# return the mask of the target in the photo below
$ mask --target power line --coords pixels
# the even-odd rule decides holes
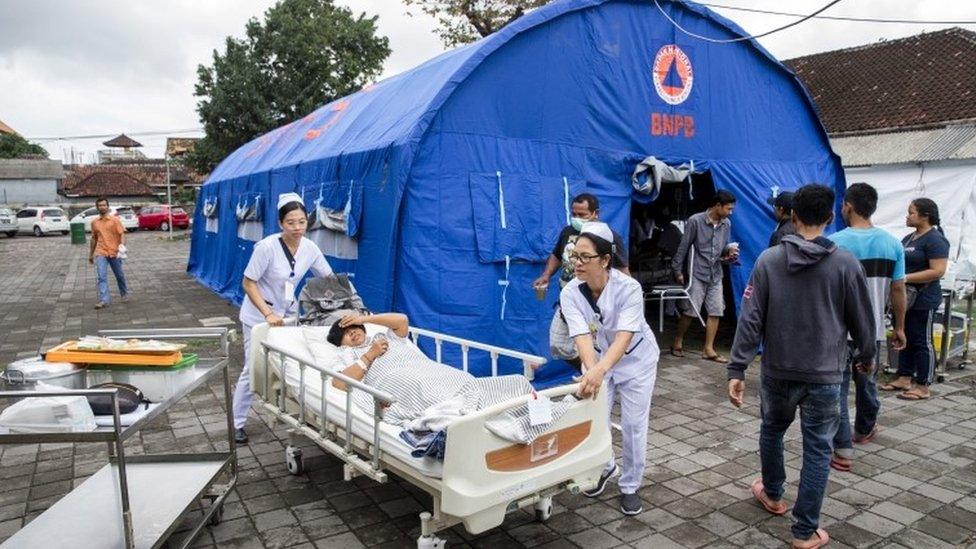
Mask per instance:
[[[817,15],[812,17],[818,19],[857,22],[886,23],[932,25],[971,25],[976,24],[976,20],[971,21],[931,20],[897,19],[891,19],[877,18]],[[803,14],[759,9],[702,2],[695,2],[700,5],[746,12],[783,16],[802,17],[806,16]]]
[[[814,12],[808,15],[802,16],[802,19],[797,20],[782,26],[760,34],[740,37],[729,39],[716,39],[696,34],[685,29],[672,18],[661,6],[658,0],[653,0],[658,9],[672,25],[683,33],[689,36],[708,42],[720,44],[734,43],[739,42],[756,39],[776,33],[804,22],[812,18],[840,2],[842,0],[833,0]]]
[[[96,134],[73,136],[37,137],[29,137],[28,140],[33,141],[49,141],[99,139],[115,137],[120,134],[114,133],[112,134]],[[193,133],[204,132],[203,128],[193,128],[191,129],[163,130],[157,130],[127,133],[130,137],[135,136],[139,137],[146,136],[160,136],[178,134]]]

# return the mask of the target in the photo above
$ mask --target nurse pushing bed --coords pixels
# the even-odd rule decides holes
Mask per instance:
[[[641,498],[636,494],[641,484],[646,461],[646,443],[652,392],[655,383],[659,349],[655,339],[644,317],[644,301],[641,286],[636,280],[610,267],[613,255],[613,233],[604,222],[589,222],[584,225],[575,249],[569,257],[574,266],[575,278],[561,290],[560,305],[582,362],[584,372],[580,381],[580,397],[594,396],[605,384],[608,407],[612,410],[614,397],[619,395],[622,438],[622,472],[612,457],[594,490],[583,493],[589,497],[597,497],[603,492],[610,478],[620,473],[618,484],[621,493],[620,508],[623,513],[633,515],[642,512]]]
[[[243,330],[244,366],[236,387],[233,400],[235,439],[237,443],[247,443],[248,437],[244,429],[252,398],[249,367],[250,341],[253,326],[266,322],[271,326],[282,326],[285,317],[298,315],[298,303],[295,293],[296,287],[310,269],[317,277],[325,277],[333,272],[317,245],[304,237],[307,227],[307,214],[301,197],[295,193],[286,193],[279,196],[277,207],[281,232],[268,236],[255,244],[252,255],[245,269],[242,284],[246,296],[239,312]]]

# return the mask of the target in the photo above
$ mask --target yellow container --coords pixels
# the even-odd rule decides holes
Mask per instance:
[[[933,334],[932,339],[934,348],[937,352],[941,352],[942,348],[942,342],[944,334],[944,327],[940,324],[933,324]],[[948,335],[949,348],[951,348],[952,339],[952,335],[951,331]]]

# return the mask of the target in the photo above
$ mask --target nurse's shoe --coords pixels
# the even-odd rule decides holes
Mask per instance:
[[[636,493],[630,494],[621,494],[620,501],[620,510],[626,515],[636,515],[643,512],[642,501]]]
[[[242,428],[237,428],[234,433],[234,437],[235,443],[240,444],[247,444],[249,439],[246,431]]]
[[[619,469],[615,462],[613,466],[610,470],[604,470],[600,477],[597,486],[591,490],[582,492],[586,497],[595,498],[602,494],[611,478],[617,475]]]

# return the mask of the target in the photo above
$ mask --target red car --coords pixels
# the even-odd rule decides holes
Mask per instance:
[[[159,230],[168,231],[170,227],[170,205],[159,205],[157,206],[147,206],[142,208],[138,215],[138,220],[139,228],[146,230]],[[179,207],[172,207],[172,222],[173,228],[180,229],[187,229],[190,223],[189,216],[183,208]]]

